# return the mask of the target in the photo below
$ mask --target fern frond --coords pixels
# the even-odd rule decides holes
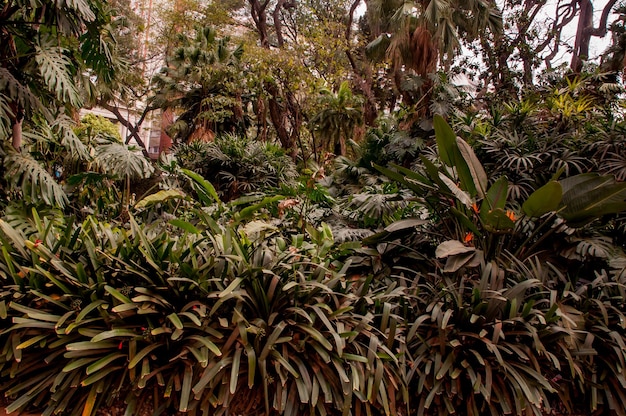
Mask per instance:
[[[68,199],[62,187],[44,167],[28,153],[20,153],[9,149],[4,161],[6,172],[5,174],[7,179],[13,187],[21,189],[23,194],[26,199],[35,202],[42,201],[49,205],[55,205],[62,208],[68,203]]]
[[[80,96],[72,76],[68,68],[73,64],[69,60],[65,55],[65,49],[57,46],[49,39],[41,39],[35,49],[36,50],[35,59],[39,67],[40,73],[46,85],[56,96],[61,101],[66,101],[76,108],[82,105]]]
[[[149,160],[139,151],[118,142],[107,142],[106,144],[102,144],[97,147],[95,161],[96,165],[105,173],[119,177],[144,178],[148,178],[153,173],[154,169]]]

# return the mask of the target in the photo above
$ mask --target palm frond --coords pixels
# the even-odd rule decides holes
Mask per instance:
[[[42,201],[49,205],[56,205],[62,208],[68,203],[68,199],[62,187],[44,167],[28,153],[20,153],[15,151],[9,150],[4,161],[6,172],[5,174],[11,185],[22,190],[25,199],[36,202]]]

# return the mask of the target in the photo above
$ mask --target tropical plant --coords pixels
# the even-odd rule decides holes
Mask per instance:
[[[430,0],[426,1],[395,1],[375,1],[368,3],[367,17],[374,39],[367,45],[366,52],[372,61],[387,59],[391,64],[391,74],[395,87],[400,93],[406,105],[417,105],[420,113],[429,108],[433,84],[428,76],[436,71],[440,62],[448,67],[460,50],[462,42],[470,43],[479,38],[482,33],[497,35],[502,31],[502,19],[499,8],[493,3],[478,1],[463,2]]]
[[[49,123],[42,117],[35,117],[28,129],[23,132],[24,140],[24,145],[21,152],[5,145],[3,161],[5,177],[11,189],[30,202],[42,201],[48,204],[63,207],[68,203],[67,195],[61,183],[69,166],[86,160],[89,156],[88,149],[74,133],[72,120],[59,113],[54,123]]]
[[[232,49],[229,45],[229,37],[218,38],[216,30],[209,26],[196,29],[196,35],[192,39],[180,34],[180,46],[167,59],[167,65],[154,77],[153,82],[158,92],[152,99],[152,105],[156,108],[180,110],[176,122],[169,128],[175,140],[180,143],[196,140],[207,141],[212,140],[214,136],[229,133],[241,134],[246,132],[246,122],[244,118],[243,83],[241,76],[240,62],[243,51],[242,44]]]
[[[549,298],[538,296],[543,289],[540,281],[505,271],[495,263],[488,263],[470,279],[464,276],[415,276],[416,301],[415,316],[407,324],[406,353],[405,376],[409,384],[409,391],[419,398],[413,414],[422,415],[455,413],[460,415],[541,414],[550,411],[549,394],[557,391],[548,378],[546,369],[560,365],[549,349],[558,340],[566,337],[566,333],[558,324],[558,316],[552,313]]]
[[[338,155],[342,156],[347,154],[347,142],[353,139],[354,131],[362,122],[362,101],[358,96],[354,96],[347,81],[343,81],[335,94],[329,90],[323,89],[320,93],[320,103],[322,108],[310,121],[317,132],[319,132],[324,140],[319,149],[315,149],[315,153],[323,149]]]
[[[292,183],[297,175],[294,163],[290,158],[286,156],[284,150],[272,144],[256,141],[249,138],[232,135],[222,135],[216,137],[213,142],[205,143],[200,142],[180,145],[175,148],[175,153],[180,166],[198,173],[211,182],[217,190],[222,200],[227,201],[234,199],[244,194],[259,191],[263,191]]]
[[[127,401],[127,412],[134,412],[152,391],[155,414],[213,408],[219,413],[236,411],[251,414],[308,414],[341,412],[358,408],[365,412],[392,414],[402,381],[397,376],[396,359],[383,332],[375,327],[374,311],[362,315],[353,311],[352,303],[375,302],[376,295],[366,293],[355,297],[343,282],[346,269],[332,254],[332,236],[328,228],[308,230],[313,242],[304,241],[304,235],[257,239],[251,228],[233,229],[221,228],[206,215],[201,228],[174,218],[165,229],[159,224],[143,229],[131,218],[128,231],[89,218],[81,225],[59,219],[54,222],[39,217],[33,209],[31,226],[19,226],[19,221],[0,221],[2,245],[0,315],[5,329],[0,333],[4,345],[0,357],[0,390],[13,400],[8,411],[39,407],[47,414],[66,411],[72,414],[92,415],[98,407],[110,404],[119,397]]]
[[[115,75],[116,65],[112,64],[111,46],[113,39],[107,26],[110,22],[110,15],[107,6],[100,2],[86,2],[82,0],[65,4],[47,1],[35,4],[16,1],[6,2],[0,15],[0,81],[0,138],[5,139],[11,137],[14,149],[22,148],[22,124],[25,119],[29,121],[36,116],[42,116],[52,125],[54,113],[49,111],[50,103],[66,104],[74,108],[79,107],[83,99],[80,87],[90,90],[91,77],[108,83]]]

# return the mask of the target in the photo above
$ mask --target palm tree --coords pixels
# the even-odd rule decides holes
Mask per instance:
[[[321,134],[325,141],[324,147],[339,155],[345,155],[347,152],[346,140],[351,138],[355,128],[363,122],[363,116],[362,101],[359,96],[354,96],[347,81],[343,81],[340,86],[336,94],[326,89],[322,89],[320,100],[322,108],[310,121],[316,130]]]
[[[410,105],[414,100],[403,85],[404,76],[413,73],[420,77],[423,83],[421,91],[428,91],[431,85],[427,76],[434,72],[440,64],[447,66],[460,51],[463,42],[471,42],[486,33],[497,33],[501,31],[502,25],[501,14],[494,1],[478,0],[461,1],[433,0],[369,0],[367,14],[372,34],[377,37],[367,47],[367,52],[371,59],[379,60],[386,58],[391,62],[395,86]]]
[[[197,139],[210,141],[218,133],[232,133],[243,128],[242,86],[240,75],[240,63],[243,50],[241,45],[234,48],[229,47],[229,37],[218,38],[215,28],[208,27],[196,28],[196,37],[191,39],[181,34],[181,46],[169,57],[167,65],[155,77],[153,81],[159,91],[153,100],[153,105],[158,108],[183,110],[176,122],[171,126],[175,139],[179,142]]]

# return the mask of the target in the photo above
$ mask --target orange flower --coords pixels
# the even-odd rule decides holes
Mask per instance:
[[[474,236],[475,235],[471,232],[468,232],[464,238],[464,243],[469,243],[473,240]]]
[[[507,210],[506,213],[507,217],[513,221],[516,221],[516,217],[514,212],[510,210]]]
[[[474,202],[471,207],[474,212],[474,213],[478,214],[479,213],[479,209],[476,202]]]

